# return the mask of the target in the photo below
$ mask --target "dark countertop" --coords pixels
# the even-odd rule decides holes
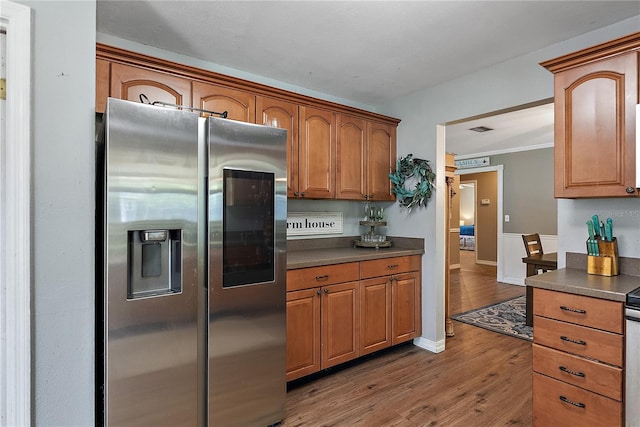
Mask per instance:
[[[525,280],[525,284],[532,287],[574,294],[594,297],[608,300],[625,302],[627,293],[639,287],[640,287],[640,276],[624,275],[623,274],[610,277],[588,274],[586,270],[574,268],[566,268],[528,277]]]
[[[378,259],[400,256],[417,255],[424,255],[424,240],[409,238],[390,238],[394,246],[387,248],[369,248],[353,247],[353,241],[358,237],[349,237],[345,238],[325,239],[309,239],[292,241],[288,241],[287,260],[287,270],[310,267]]]

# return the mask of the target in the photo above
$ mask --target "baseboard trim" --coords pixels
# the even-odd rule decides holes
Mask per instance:
[[[430,340],[423,337],[419,337],[413,339],[413,344],[421,348],[434,353],[439,353],[445,350],[445,339],[437,341]]]
[[[507,283],[508,284],[524,286],[525,285],[524,280],[523,278],[511,277],[503,277],[502,280],[499,280],[503,283]]]
[[[497,267],[497,261],[478,260],[477,260],[476,259],[476,264],[486,265],[491,266]]]
[[[461,264],[457,263],[459,264],[450,264],[449,268],[450,270],[459,269],[461,268]]]

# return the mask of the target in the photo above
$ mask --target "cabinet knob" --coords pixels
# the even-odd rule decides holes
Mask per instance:
[[[321,295],[321,291],[319,288],[316,293],[318,294],[316,295]]]
[[[305,192],[301,192],[300,195],[300,197],[304,198],[305,196]]]
[[[294,192],[294,196],[297,198],[298,198],[300,193],[298,192]]]
[[[329,293],[329,290],[325,288],[324,289],[324,293],[327,294]]]
[[[629,194],[633,194],[635,192],[635,188],[630,186],[631,187],[627,187],[625,191]]]

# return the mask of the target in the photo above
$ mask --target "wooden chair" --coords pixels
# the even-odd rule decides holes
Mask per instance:
[[[538,233],[533,233],[535,234],[521,235],[524,243],[527,256],[540,255],[544,254],[541,241]]]

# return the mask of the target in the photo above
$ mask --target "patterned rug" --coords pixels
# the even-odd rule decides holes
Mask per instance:
[[[455,320],[492,331],[516,337],[522,339],[532,341],[533,335],[533,328],[525,324],[526,320],[525,308],[526,300],[526,296],[522,296],[486,307],[485,307],[454,315],[450,317]]]

